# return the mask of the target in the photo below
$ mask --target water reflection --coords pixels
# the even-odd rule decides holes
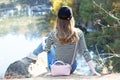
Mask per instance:
[[[0,78],[3,77],[6,70],[10,63],[11,63],[24,57],[27,55],[28,55],[28,53],[32,51],[38,46],[41,41],[40,42],[40,38],[38,39],[31,39],[33,40],[29,39],[26,39],[24,35],[15,35],[9,34],[3,37],[0,37]]]

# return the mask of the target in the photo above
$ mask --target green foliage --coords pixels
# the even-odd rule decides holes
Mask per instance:
[[[105,16],[104,19],[110,24],[108,25],[112,25],[117,21],[115,19],[110,16]]]
[[[120,28],[119,27],[117,28],[112,27],[114,28],[110,27],[109,27],[104,29],[104,34],[107,35],[107,39],[108,43],[113,43],[115,40],[120,38],[119,33],[120,35]]]
[[[120,54],[120,38],[119,38],[115,40],[114,43],[111,44],[112,47],[117,54]]]
[[[99,36],[102,36],[102,33],[99,31],[96,30],[90,33],[91,34],[86,35],[86,41],[88,45],[94,45],[98,43],[99,42],[99,38],[102,38]]]
[[[120,72],[120,57],[114,57],[110,60],[112,60],[113,72]]]
[[[107,24],[114,25],[112,24],[117,22],[119,25],[120,23],[117,19],[118,18],[119,20],[120,13],[119,15],[120,8],[119,10],[120,5],[120,1],[112,0],[100,0],[102,1],[98,0],[99,1],[95,0],[93,1],[97,1],[96,2],[99,6],[100,7],[96,6],[99,7],[96,9],[100,9],[99,13],[101,13],[98,15],[102,15],[99,17],[104,19],[109,23]],[[117,18],[116,19],[116,17],[117,17]]]
[[[112,69],[113,72],[120,72],[120,67],[119,69],[120,65],[120,55],[119,57],[115,56],[112,58],[111,57],[110,59],[110,54],[107,53],[116,54],[120,54],[120,38],[119,33],[120,35],[120,30],[119,26],[115,27],[109,27],[105,28],[101,31],[98,31],[96,30],[86,35],[85,34],[86,40],[86,41],[88,45],[89,46],[93,45],[95,50],[96,45],[99,52],[100,53],[105,55],[107,55],[102,57],[102,58],[106,58],[105,62],[101,63],[101,59],[95,57],[94,61],[98,60],[96,61],[99,61],[96,63],[99,63],[97,67],[95,67],[99,70],[97,71],[101,71],[101,69],[105,66],[100,67],[102,66],[99,64],[104,64],[108,69],[108,71],[110,66],[114,67]],[[104,52],[101,52],[102,49]],[[111,66],[110,63],[110,62],[112,62]],[[106,46],[108,45],[111,47]],[[114,51],[115,53],[112,52]],[[109,58],[107,58],[108,56]]]
[[[81,17],[80,18],[84,20],[86,22],[90,20],[92,20],[94,14],[95,8],[93,5],[92,0],[81,0],[80,2],[79,9],[80,9],[79,13]]]

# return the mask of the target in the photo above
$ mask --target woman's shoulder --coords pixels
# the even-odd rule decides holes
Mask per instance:
[[[49,31],[48,37],[51,37],[51,39],[55,39],[56,38],[55,33],[56,35],[55,31],[51,31],[50,33]]]
[[[75,30],[76,31],[80,33],[82,33],[82,30],[78,28],[74,28]]]
[[[79,34],[77,35],[82,36],[83,35],[83,31],[78,28],[75,28],[75,31]]]

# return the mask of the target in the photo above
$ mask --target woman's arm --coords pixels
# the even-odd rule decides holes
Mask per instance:
[[[87,48],[84,36],[84,33],[81,31],[79,31],[79,38],[80,36],[79,44],[79,48],[78,52],[79,50],[78,54],[79,53],[84,56],[84,57],[86,61],[87,62],[91,60],[91,57],[89,52]]]
[[[96,71],[91,60],[87,62],[92,72],[92,76],[93,75],[101,76],[102,75],[97,72]]]
[[[80,47],[80,51],[81,53],[84,57],[89,66],[91,70],[93,75],[97,75],[100,76],[100,74],[96,72],[96,71],[93,65],[90,54],[87,48],[84,36],[84,33],[82,31],[80,35],[79,33],[80,38],[80,42],[79,43]]]

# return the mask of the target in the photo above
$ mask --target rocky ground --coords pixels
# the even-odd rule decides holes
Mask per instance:
[[[64,76],[54,77],[49,74],[51,73],[47,73],[40,75],[36,77],[30,78],[14,79],[9,79],[12,80],[120,80],[120,73],[114,73],[106,75],[98,76],[84,76],[86,75],[82,76],[84,75],[73,74],[69,76]]]

